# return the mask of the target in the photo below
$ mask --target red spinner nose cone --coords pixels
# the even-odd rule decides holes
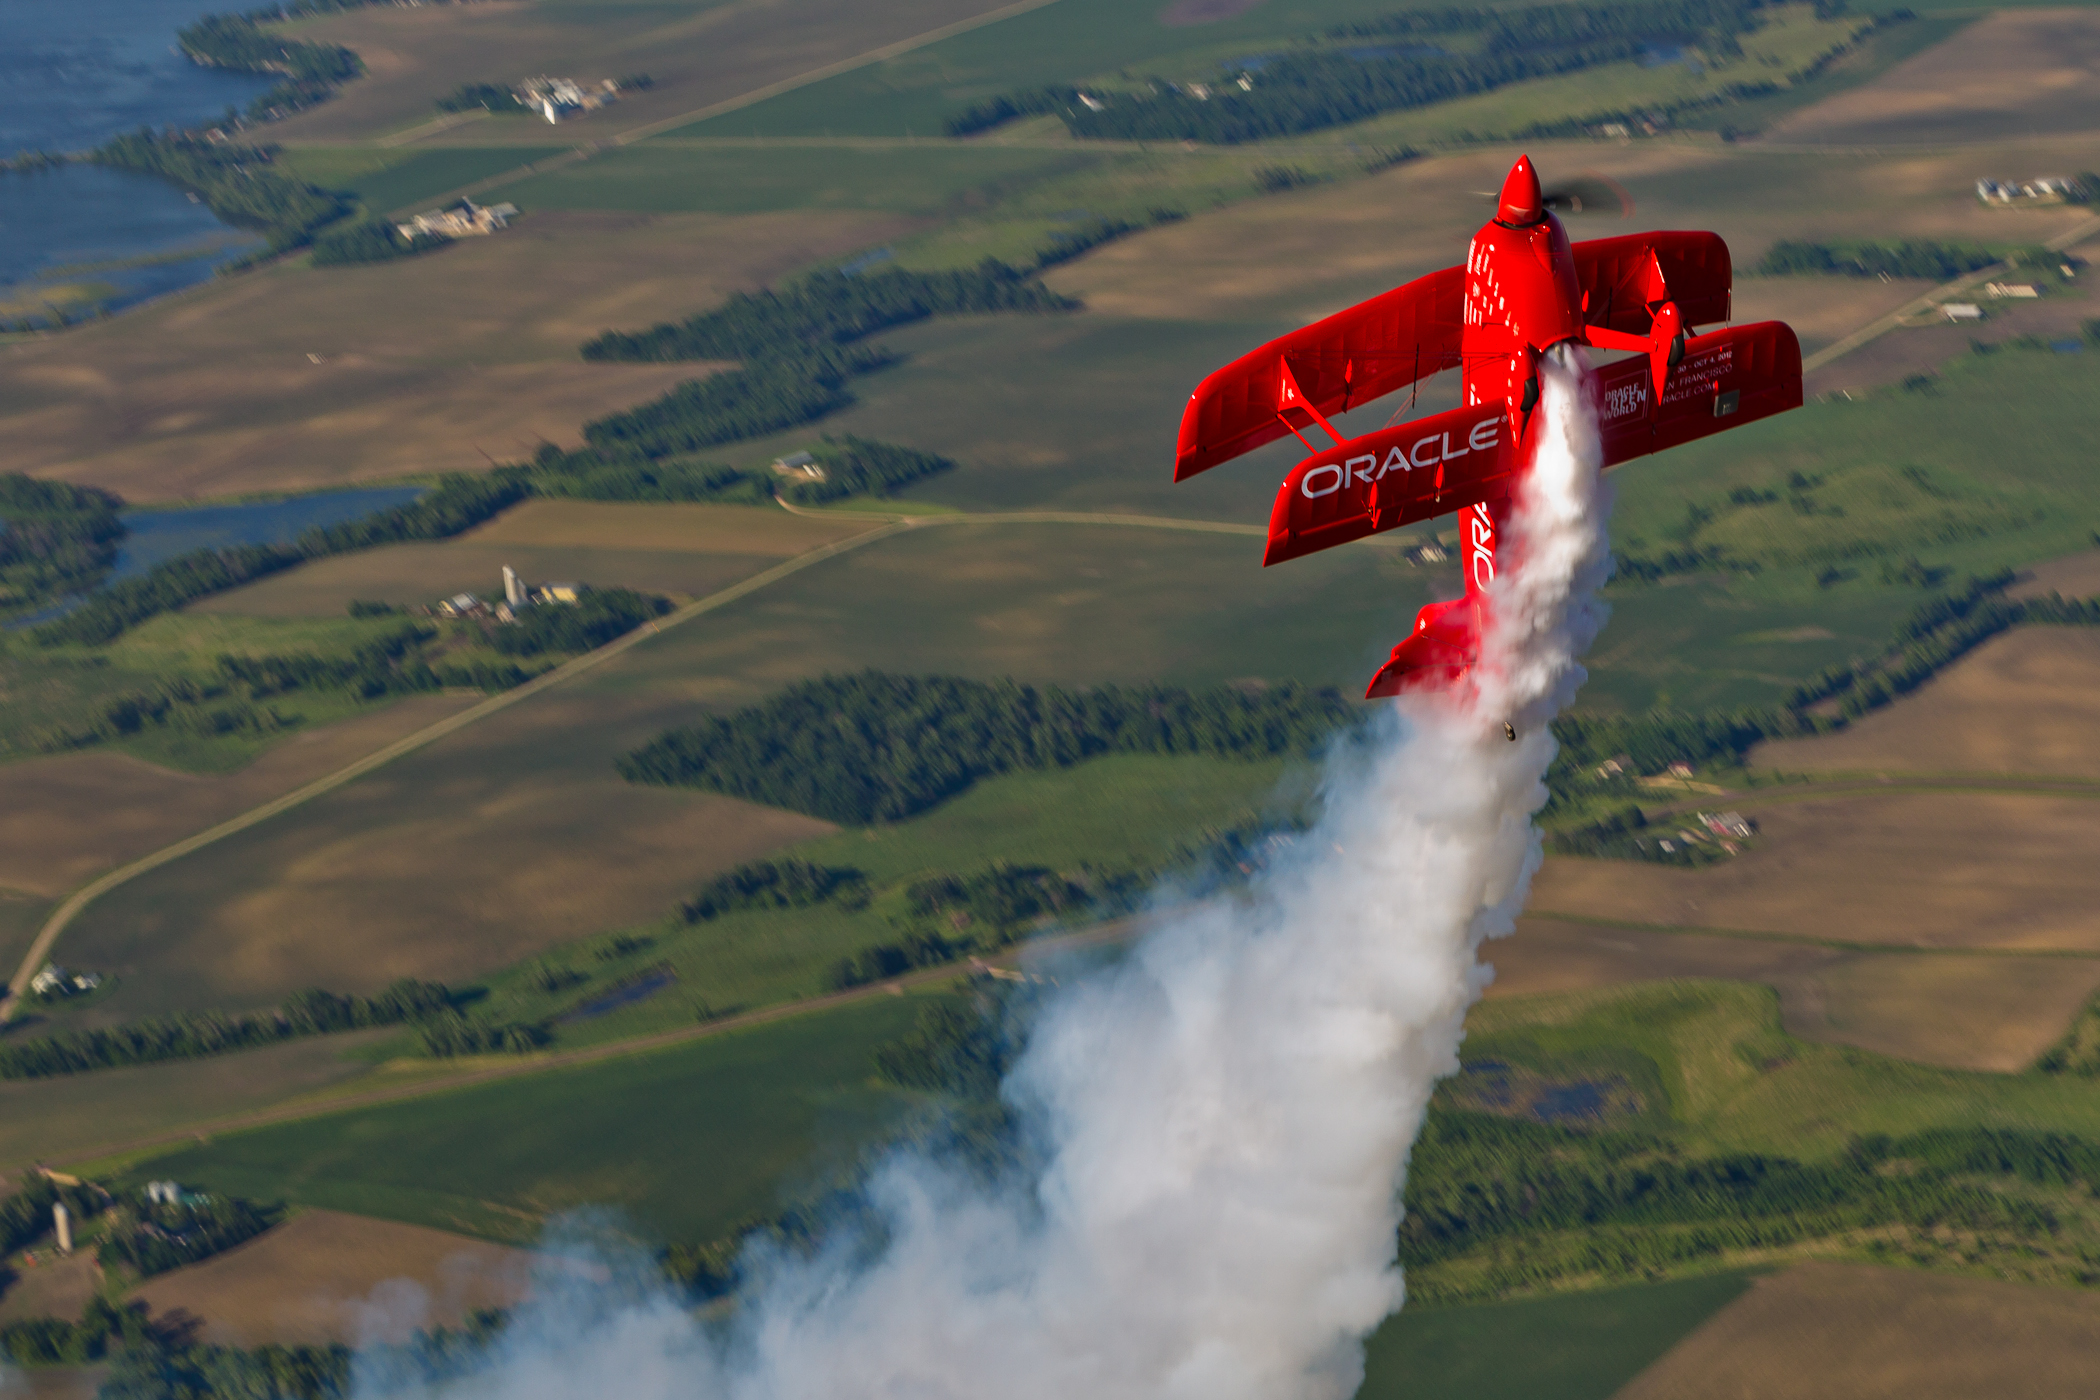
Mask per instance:
[[[1527,156],[1520,156],[1510,172],[1502,188],[1498,202],[1497,220],[1505,224],[1522,226],[1538,222],[1544,215],[1543,193],[1535,169]]]

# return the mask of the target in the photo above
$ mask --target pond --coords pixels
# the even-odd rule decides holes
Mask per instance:
[[[175,30],[222,6],[207,0],[69,0],[64,5],[8,0],[0,26],[0,157],[31,149],[59,153],[83,151],[142,126],[186,126],[216,119],[269,88],[271,79],[200,67],[174,49]],[[260,244],[250,235],[225,225],[186,193],[155,178],[70,164],[48,172],[0,175],[0,324],[112,310],[210,277],[218,265]]]
[[[101,586],[146,573],[157,564],[200,548],[289,543],[309,528],[344,523],[415,500],[425,488],[414,486],[387,486],[348,489],[264,502],[175,508],[132,508],[119,512],[127,531],[111,573]],[[11,631],[36,625],[67,613],[91,594],[73,597],[7,624]]]

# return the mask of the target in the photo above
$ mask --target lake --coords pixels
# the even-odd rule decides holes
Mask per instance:
[[[142,126],[192,125],[214,120],[269,88],[272,79],[199,67],[174,50],[175,31],[207,13],[242,6],[201,0],[0,0],[0,156],[28,150],[80,151]],[[154,178],[90,167],[70,166],[33,174],[0,173],[0,323],[49,317],[52,306],[72,317],[95,308],[114,310],[210,277],[218,265],[260,244],[253,236],[225,225],[183,192]]]

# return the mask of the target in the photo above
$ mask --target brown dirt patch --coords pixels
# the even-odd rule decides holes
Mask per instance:
[[[2030,134],[2090,131],[2100,124],[2092,93],[2100,75],[2100,16],[2088,9],[2005,10],[1980,19],[1952,38],[1909,60],[1874,81],[1779,120],[1767,133],[1774,140],[1858,143],[1975,141]]]
[[[1257,8],[1264,0],[1175,0],[1160,14],[1160,24],[1169,27],[1198,26],[1236,17]]]
[[[1967,772],[2100,779],[2100,636],[2087,629],[2023,626],[1993,639],[1898,704],[1882,708],[1833,735],[1762,744],[1753,753],[1754,763],[1792,772]],[[2100,553],[2042,566],[2033,586],[2044,592],[2100,565]]]
[[[419,1325],[457,1325],[476,1309],[512,1307],[526,1296],[534,1255],[434,1229],[317,1209],[303,1211],[259,1238],[207,1261],[150,1280],[130,1296],[148,1303],[155,1314],[180,1310],[202,1320],[204,1341],[235,1346],[399,1343]]]
[[[575,358],[578,344],[608,326],[645,324],[709,304],[824,257],[877,240],[900,225],[886,216],[802,211],[756,216],[537,214],[497,237],[467,240],[427,257],[359,268],[278,268],[226,281],[67,335],[0,349],[0,427],[14,468],[103,485],[137,501],[306,488],[440,470],[473,470],[529,455],[542,440],[575,445],[582,421],[640,401],[705,370],[701,365],[588,365]]]
[[[1791,802],[1754,809],[1764,833],[1752,849],[1725,864],[1693,872],[1633,862],[1549,858],[1534,887],[1532,905],[1541,912],[1684,927],[1713,927],[1892,945],[2100,951],[2100,863],[2091,858],[2100,836],[2100,803],[2065,798],[1984,793],[1897,792]]]
[[[407,975],[457,983],[561,941],[660,917],[706,876],[834,828],[815,819],[694,792],[630,785],[615,772],[615,759],[691,708],[664,696],[596,695],[565,687],[508,710],[308,805],[114,891],[90,907],[65,937],[70,957],[124,978],[105,1006],[126,1016],[180,1007],[236,1007],[270,1003],[303,986],[363,991]]]
[[[363,715],[296,734],[232,775],[198,775],[173,772],[118,753],[91,751],[0,766],[0,884],[52,898],[110,868],[172,842],[323,775],[478,701],[479,696],[415,696]]]
[[[273,128],[286,142],[356,139],[436,119],[432,96],[493,74],[566,73],[588,81],[646,70],[656,76],[654,87],[555,129],[524,119],[479,121],[448,134],[481,143],[547,144],[550,134],[571,142],[593,141],[718,103],[791,77],[1001,7],[1001,0],[792,0],[788,3],[564,7],[569,22],[547,16],[548,7],[507,5],[373,7],[293,27],[297,33],[347,44],[363,56],[371,73],[343,87],[335,99]]]
[[[2008,596],[2016,598],[2037,597],[2057,593],[2067,598],[2089,598],[2100,594],[2100,548],[2044,562],[2029,569],[2008,591]]]
[[[88,1151],[181,1130],[195,1123],[266,1108],[374,1073],[370,1064],[344,1059],[346,1053],[395,1032],[385,1030],[302,1040],[254,1051],[146,1067],[101,1070],[87,1075],[0,1083],[0,1162],[76,1159]]]
[[[2020,1396],[2024,1400],[2071,1400],[2092,1394],[2093,1358],[2100,1353],[2100,1294],[1860,1265],[1811,1262],[1756,1280],[1748,1292],[1696,1329],[1622,1390],[1613,1400],[1903,1400],[1969,1400],[1981,1396]]]
[[[2007,1072],[2023,1069],[2059,1038],[2100,980],[2100,961],[2041,958],[1975,958],[1920,954],[1864,954],[1800,944],[1581,924],[1527,917],[1514,938],[1488,945],[1485,958],[1497,970],[1490,997],[1562,992],[1664,979],[1717,978],[1764,983],[1778,990],[1785,1029],[1805,1039],[1849,1045],[1908,1060],[1954,1068]]]
[[[8,1400],[95,1400],[108,1369],[103,1366],[89,1367],[42,1367],[8,1372],[11,1388],[3,1392]]]
[[[57,1255],[49,1238],[36,1252],[39,1262],[21,1271],[0,1297],[0,1323],[42,1317],[77,1318],[99,1288],[102,1274],[90,1251],[79,1251],[69,1258]]]

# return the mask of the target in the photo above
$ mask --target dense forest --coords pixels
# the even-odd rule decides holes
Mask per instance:
[[[282,80],[251,102],[246,116],[253,121],[273,120],[325,101],[338,86],[365,73],[364,63],[354,51],[340,45],[290,40],[259,22],[358,6],[308,3],[274,7],[244,15],[210,15],[178,31],[177,39],[183,53],[198,64],[246,72],[279,74]]]
[[[0,617],[18,616],[97,585],[113,565],[126,530],[118,514],[122,501],[114,494],[94,488],[41,480],[16,472],[0,473]]]
[[[402,979],[371,998],[312,989],[295,995],[276,1010],[241,1014],[181,1013],[117,1026],[67,1032],[32,1039],[0,1038],[0,1080],[41,1078],[107,1068],[203,1057],[259,1047],[297,1038],[418,1021],[452,1009],[455,993],[441,984]]]
[[[2005,261],[2005,255],[1981,247],[1926,241],[1908,241],[1891,245],[1868,243],[1837,245],[1783,239],[1772,246],[1754,269],[1761,275],[1831,274],[1865,278],[1884,276],[1944,281]]]
[[[865,907],[870,895],[866,874],[852,867],[826,867],[790,858],[745,864],[711,880],[683,904],[681,912],[687,923],[705,922],[741,910],[809,907],[835,902],[849,908]]]
[[[1040,88],[981,101],[948,119],[950,135],[971,134],[1023,115],[1055,113],[1075,137],[1122,140],[1187,140],[1236,145],[1302,133],[1498,88],[1507,84],[1638,58],[1652,44],[1697,45],[1717,60],[1741,56],[1738,36],[1760,23],[1753,0],[1644,0],[1626,5],[1562,4],[1503,10],[1471,8],[1413,11],[1343,26],[1289,51],[1228,64],[1208,83],[1182,85],[1155,78],[1144,92]],[[1365,42],[1402,37],[1418,40],[1404,45]],[[1427,41],[1452,40],[1450,48]]]
[[[1074,691],[943,677],[917,678],[870,672],[799,683],[738,713],[669,732],[619,761],[621,774],[634,782],[703,787],[853,825],[902,819],[953,797],[981,778],[1014,770],[1064,767],[1109,752],[1206,754],[1250,759],[1310,751],[1354,714],[1338,692],[1284,685],[1253,691],[1226,687],[1199,693],[1165,686]]]
[[[849,344],[879,330],[939,316],[1003,312],[1042,313],[1075,310],[1079,304],[1050,290],[1027,273],[989,259],[972,270],[919,272],[896,268],[868,273],[821,272],[780,289],[737,294],[721,307],[638,333],[606,332],[582,347],[583,358],[592,361],[742,360],[778,355],[797,356]]]
[[[346,198],[275,169],[276,147],[221,145],[201,138],[142,130],[99,146],[85,158],[92,163],[157,176],[192,192],[217,216],[231,225],[263,233],[272,252],[305,245],[318,230],[351,212]]]

